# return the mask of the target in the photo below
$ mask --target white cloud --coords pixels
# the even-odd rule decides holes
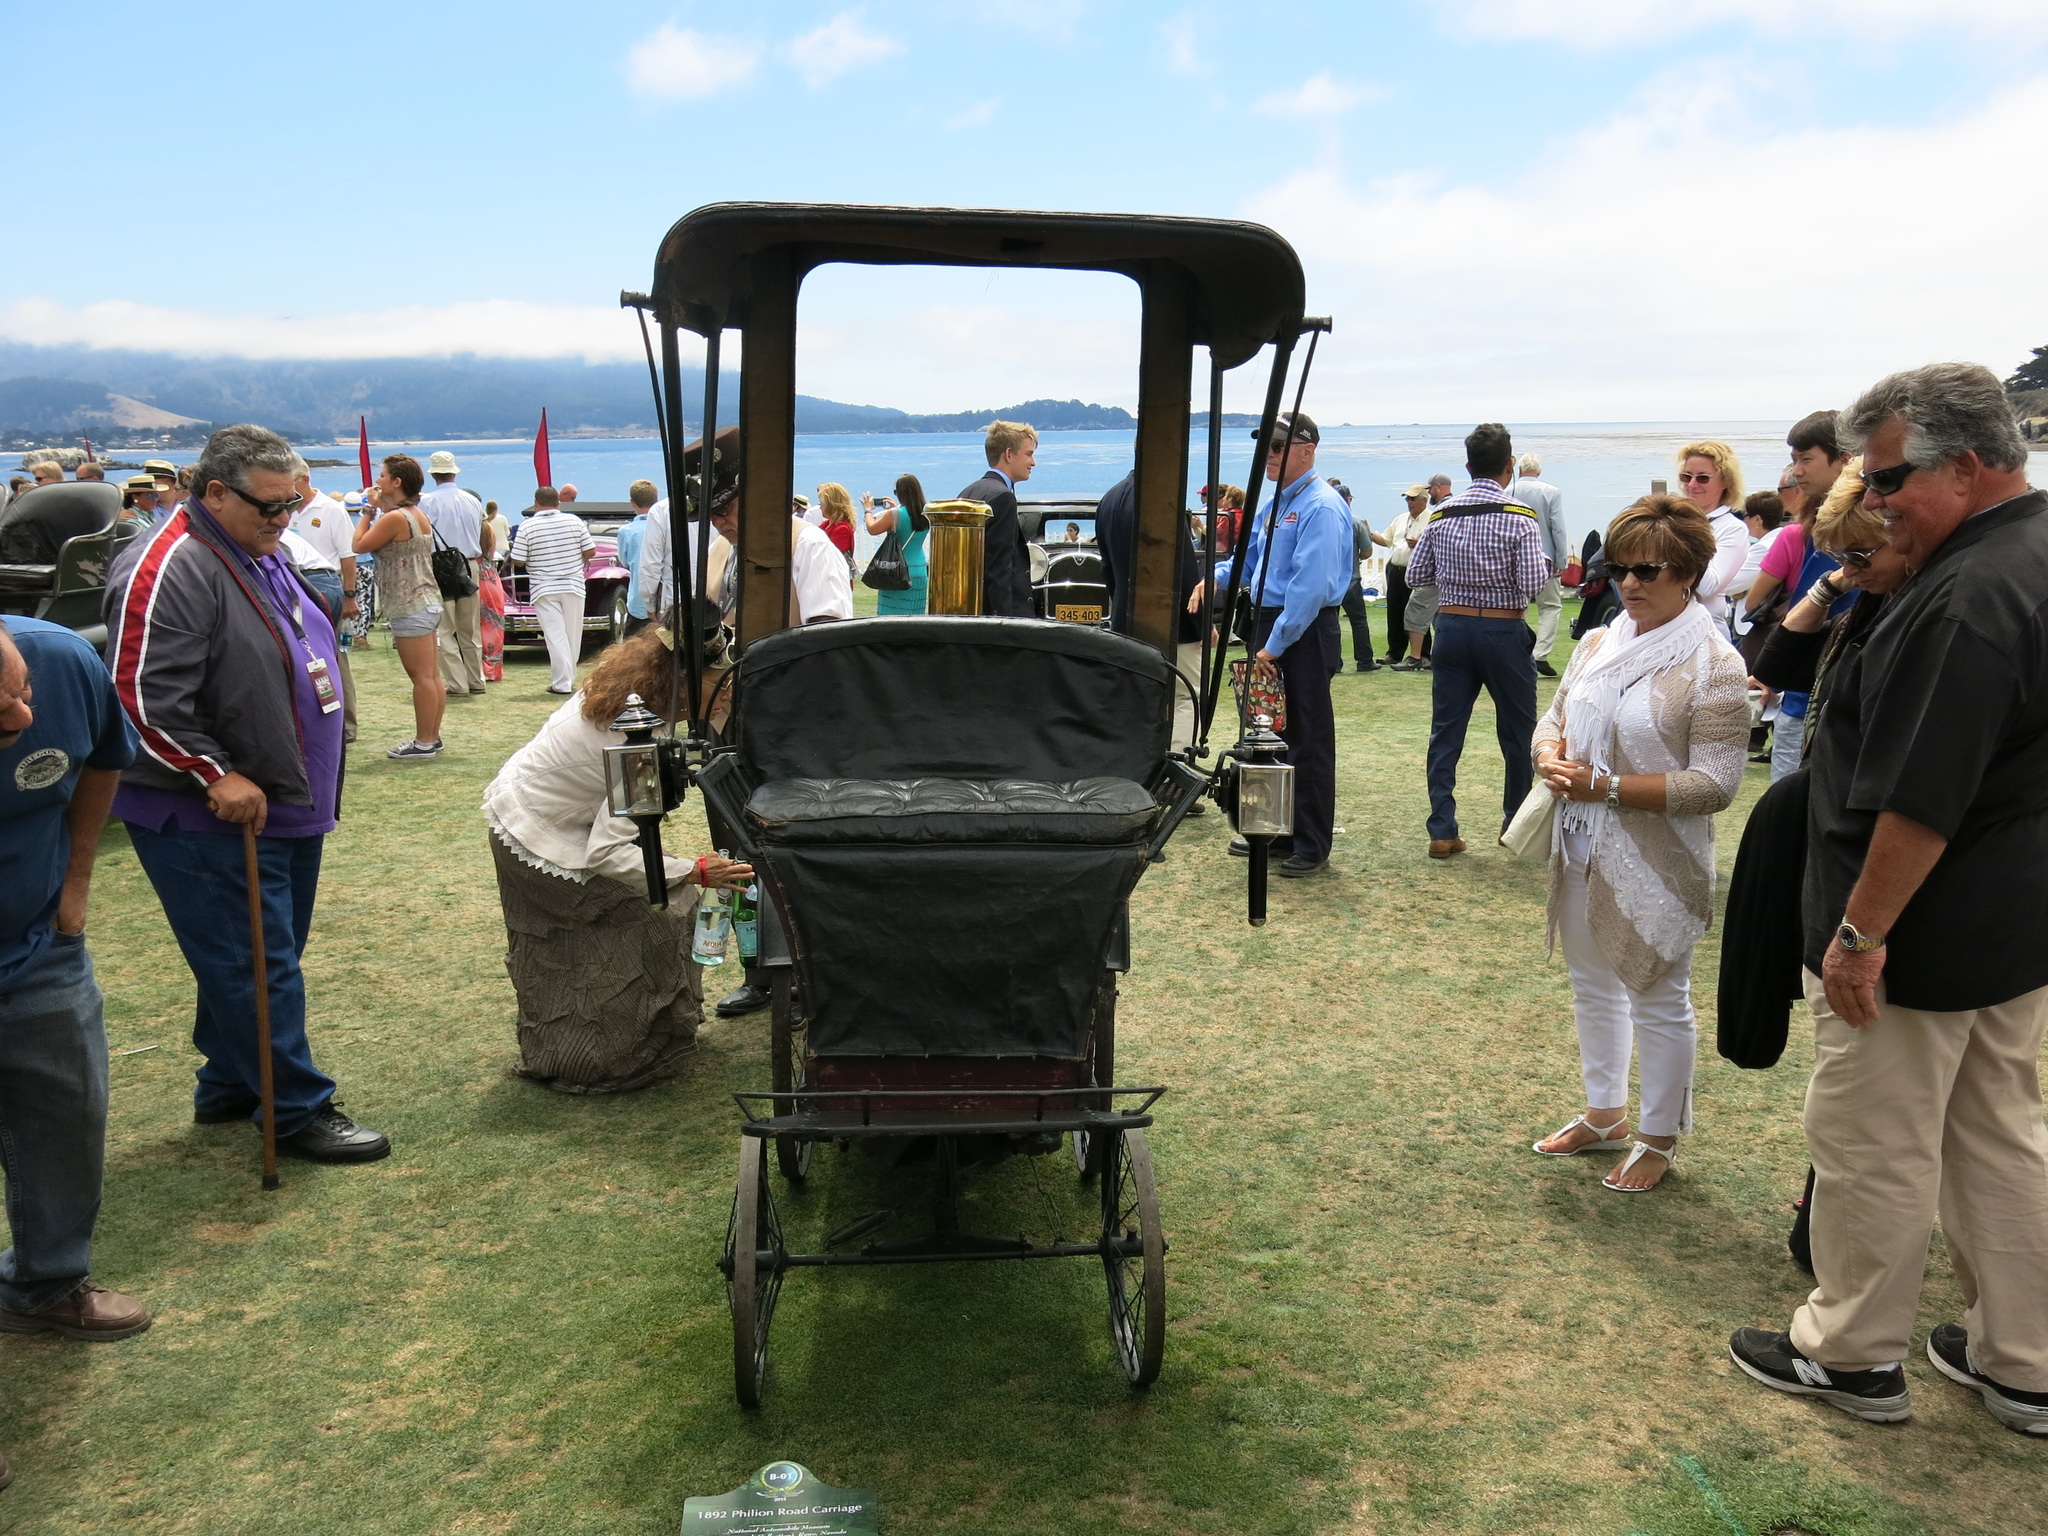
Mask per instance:
[[[1769,35],[1831,40],[1830,47],[1874,35],[1890,37],[1932,29],[2008,38],[2048,35],[2048,7],[2035,0],[1459,0],[1448,9],[1454,27],[1467,33],[1494,37],[1555,39],[1593,47],[1658,40],[1707,27],[1731,24],[1752,27]]]
[[[816,90],[839,76],[902,52],[903,45],[895,39],[862,30],[853,12],[844,13],[790,43],[787,54],[806,84]]]
[[[1191,76],[1207,73],[1209,67],[1201,56],[1199,46],[1206,29],[1196,12],[1189,9],[1161,22],[1158,29],[1165,51],[1165,67],[1172,73]]]
[[[993,121],[1001,102],[993,97],[976,103],[948,119],[946,125],[949,129],[960,130],[982,127]]]
[[[0,303],[0,337],[35,345],[74,345],[258,358],[359,358],[469,353],[498,357],[582,357],[590,361],[632,360],[643,356],[638,326],[630,313],[611,307],[538,304],[512,300],[489,300],[320,316],[219,315],[112,300],[72,308],[43,298]]]
[[[1310,273],[1309,309],[1337,317],[1317,393],[1338,397],[1329,414],[1356,420],[1761,418],[1841,403],[1884,371],[1959,356],[2006,371],[2048,332],[2048,301],[2036,257],[2048,219],[2014,167],[2010,146],[2048,141],[2048,76],[2038,77],[1935,127],[1860,126],[1771,132],[1743,111],[1741,92],[1725,76],[1695,95],[1658,80],[1600,125],[1554,143],[1534,171],[1503,185],[1439,185],[1407,176],[1356,186],[1332,170],[1303,170],[1253,200],[1247,212],[1274,225],[1300,249]],[[1897,200],[1908,188],[1940,188],[1925,204]],[[1843,188],[1832,204],[1814,193],[1829,184]]]
[[[715,37],[665,23],[630,47],[627,60],[628,80],[635,94],[664,100],[701,98],[744,83],[758,66],[758,53],[740,40]]]
[[[1264,115],[1301,118],[1327,118],[1342,115],[1358,105],[1376,98],[1379,93],[1373,87],[1339,84],[1328,71],[1320,71],[1292,90],[1275,92],[1259,98],[1253,105],[1253,111]]]

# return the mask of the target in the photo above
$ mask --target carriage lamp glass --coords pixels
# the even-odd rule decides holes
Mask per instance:
[[[1288,836],[1293,832],[1294,812],[1294,768],[1284,763],[1240,763],[1238,769],[1236,830],[1243,836]]]
[[[617,817],[659,817],[665,813],[661,766],[661,748],[653,736],[663,723],[637,694],[630,694],[623,711],[612,724],[612,729],[627,735],[625,744],[605,747],[605,769],[610,812]]]

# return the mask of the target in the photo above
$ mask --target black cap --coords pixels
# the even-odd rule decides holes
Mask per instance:
[[[1287,441],[1290,418],[1293,425],[1293,440],[1298,443],[1319,444],[1319,431],[1313,420],[1304,413],[1279,412],[1277,416],[1272,436],[1273,442],[1283,442]],[[1260,435],[1256,427],[1250,434],[1256,441]]]

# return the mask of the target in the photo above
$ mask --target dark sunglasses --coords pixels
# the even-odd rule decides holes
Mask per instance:
[[[1617,582],[1626,577],[1633,576],[1639,583],[1647,585],[1656,581],[1660,573],[1670,568],[1670,562],[1654,562],[1609,567],[1610,573]]]
[[[1845,564],[1859,570],[1869,569],[1876,550],[1866,550],[1846,549],[1837,552],[1839,560]]]
[[[1866,468],[1861,475],[1867,491],[1888,497],[1897,493],[1912,474],[1922,467],[1911,463],[1904,463],[1875,470]]]
[[[265,520],[272,520],[290,513],[302,505],[304,497],[296,493],[287,499],[278,501],[266,501],[258,499],[239,487],[229,485],[228,489],[258,512]]]
[[[1707,484],[1715,477],[1715,472],[1696,473],[1680,472],[1677,477],[1681,484],[1694,483]]]

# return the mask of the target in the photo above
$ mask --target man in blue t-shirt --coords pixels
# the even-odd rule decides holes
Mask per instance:
[[[152,1319],[143,1304],[89,1282],[90,1243],[100,1203],[108,1090],[107,1052],[101,999],[83,937],[94,853],[121,771],[134,758],[137,743],[101,658],[79,635],[53,624],[17,616],[0,625],[0,1148],[4,1148],[12,1245],[0,1257],[0,1332],[54,1332],[95,1342],[127,1337],[147,1329]]]

